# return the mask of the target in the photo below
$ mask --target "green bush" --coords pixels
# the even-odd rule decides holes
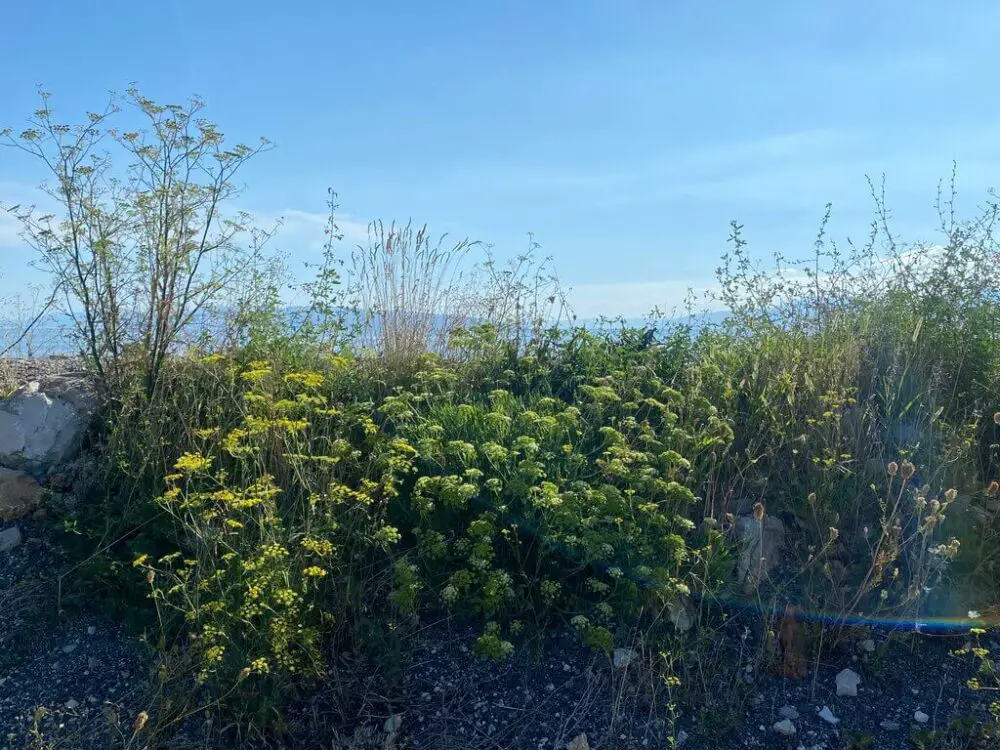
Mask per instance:
[[[730,428],[704,398],[689,399],[663,382],[651,368],[633,365],[578,386],[571,403],[543,392],[517,394],[503,387],[465,394],[455,388],[455,373],[443,365],[418,374],[419,389],[404,390],[386,399],[380,409],[390,429],[416,449],[417,478],[402,503],[402,524],[416,539],[416,559],[443,605],[507,624],[527,618],[544,623],[554,614],[587,616],[606,625],[637,614],[645,605],[662,604],[690,588],[689,570],[696,559],[714,554],[708,539],[700,539],[705,548],[693,547],[700,478],[692,466],[705,464],[710,454],[723,455],[732,436]]]

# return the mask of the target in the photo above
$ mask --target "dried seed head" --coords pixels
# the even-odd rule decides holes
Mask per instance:
[[[995,423],[999,426],[1000,426],[1000,412],[996,412],[993,417]]]
[[[908,481],[912,477],[915,472],[915,467],[909,460],[904,460],[900,467],[901,475],[903,479]]]
[[[148,720],[148,715],[146,711],[142,711],[137,716],[133,725],[133,734],[140,732],[145,727]]]
[[[811,492],[807,497],[807,502],[811,505],[816,503],[817,497],[815,492]]]
[[[940,502],[936,499],[930,500],[930,509],[932,514],[936,514],[940,508]]]
[[[944,496],[946,503],[950,503],[954,502],[957,498],[958,493],[956,489],[951,488],[946,491]]]
[[[753,507],[753,515],[754,519],[758,521],[762,521],[765,511],[764,505],[758,501]]]
[[[835,527],[829,527],[830,539],[831,542],[836,541],[839,536],[839,530]]]
[[[151,569],[147,571],[147,581],[151,586],[155,578],[155,571]]]
[[[726,513],[724,517],[725,523],[730,526],[736,522],[732,513]]]
[[[986,494],[991,497],[995,496],[1000,494],[1000,483],[995,480],[991,482],[986,491]]]
[[[898,473],[899,467],[895,461],[891,461],[887,466],[887,472],[890,477],[894,476]]]

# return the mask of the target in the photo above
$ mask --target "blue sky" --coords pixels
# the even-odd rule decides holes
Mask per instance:
[[[285,2],[164,0],[160,3],[51,1],[43,12],[28,2],[5,9],[0,41],[0,125],[20,126],[36,107],[35,83],[46,85],[59,112],[75,118],[135,80],[145,94],[163,103],[199,93],[209,105],[205,114],[236,140],[268,136],[278,147],[247,168],[241,206],[264,217],[287,217],[280,244],[299,260],[314,256],[319,249],[326,187],[338,190],[348,236],[358,238],[369,218],[414,219],[436,230],[492,242],[501,257],[524,249],[528,231],[552,255],[582,317],[599,313],[640,315],[653,304],[676,305],[687,287],[709,287],[733,218],[741,221],[756,253],[809,251],[826,201],[834,204],[833,236],[862,238],[872,214],[864,175],[886,173],[896,229],[909,239],[934,241],[936,184],[959,160],[960,205],[970,210],[983,199],[1000,163],[1000,100],[995,95],[994,44],[1000,30],[1000,3],[986,1],[776,2],[547,0],[543,2]],[[0,149],[0,201],[28,201],[41,176],[36,165]],[[0,295],[30,279],[8,220],[0,226]]]

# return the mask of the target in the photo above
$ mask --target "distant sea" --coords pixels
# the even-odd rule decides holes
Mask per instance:
[[[4,356],[14,358],[63,356],[76,354],[72,333],[74,327],[69,317],[63,314],[53,314],[44,317],[35,325],[27,336]],[[688,326],[695,334],[703,327],[720,323],[726,319],[726,311],[718,311],[696,316],[660,319],[655,326],[660,333],[679,326]],[[594,331],[619,329],[623,327],[645,329],[649,322],[641,317],[612,320],[590,319],[578,320],[571,324],[563,324],[564,328],[579,327]],[[6,350],[12,341],[21,334],[25,323],[0,319],[0,351]],[[304,311],[298,308],[287,308],[289,327],[301,322]],[[201,321],[193,325],[189,333],[194,337],[202,330],[213,330],[210,321]],[[353,312],[345,311],[344,316],[348,325],[355,316]],[[439,320],[440,327],[444,328],[445,320],[442,316]],[[377,328],[378,322],[377,318],[371,323]]]

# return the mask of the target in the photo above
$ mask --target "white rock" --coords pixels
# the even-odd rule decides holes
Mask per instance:
[[[930,718],[928,714],[918,709],[914,714],[914,719],[917,723],[924,724],[928,722]]]
[[[616,648],[613,653],[613,664],[615,668],[624,668],[628,666],[636,659],[638,655],[633,649],[625,648]]]
[[[96,634],[96,627],[94,626],[88,626],[87,629],[87,634],[92,636]]]
[[[736,532],[739,540],[740,554],[737,571],[738,580],[748,588],[756,588],[760,578],[767,575],[778,562],[785,540],[785,529],[781,519],[766,515],[760,523],[751,515],[739,517],[736,524]]]
[[[668,602],[667,607],[670,619],[675,628],[680,631],[688,631],[695,623],[695,615],[688,603],[683,597],[678,597]]]
[[[72,458],[96,409],[97,402],[92,382],[86,376],[65,374],[45,376],[24,385],[8,398],[0,403],[0,465],[23,470],[38,477],[55,466]]]
[[[836,677],[837,696],[857,697],[858,691],[858,686],[861,682],[861,677],[857,673],[850,669],[843,669]]]
[[[773,724],[773,729],[780,734],[786,736],[792,736],[796,734],[796,728],[790,719],[784,719]]]
[[[900,723],[888,720],[884,720],[880,723],[880,727],[888,731],[898,731],[900,728]]]
[[[568,744],[566,746],[566,750],[590,750],[588,739],[586,733],[581,733]]]
[[[79,644],[73,643],[65,645],[62,649],[62,653],[69,654],[76,650]]]
[[[688,733],[681,729],[676,736],[676,747],[679,747],[685,743],[686,743],[689,738]]]
[[[10,552],[21,544],[23,539],[20,529],[15,526],[0,531],[0,553],[6,553]]]
[[[779,714],[783,719],[798,720],[800,715],[795,707],[787,705],[779,709]]]
[[[65,707],[70,710],[74,710],[80,705],[78,701],[72,698],[65,702]]]
[[[820,718],[829,723],[834,725],[839,723],[840,719],[835,716],[827,706],[823,706],[822,710],[818,714]]]
[[[873,653],[876,649],[876,645],[873,639],[866,639],[860,643],[862,650],[868,653]]]

